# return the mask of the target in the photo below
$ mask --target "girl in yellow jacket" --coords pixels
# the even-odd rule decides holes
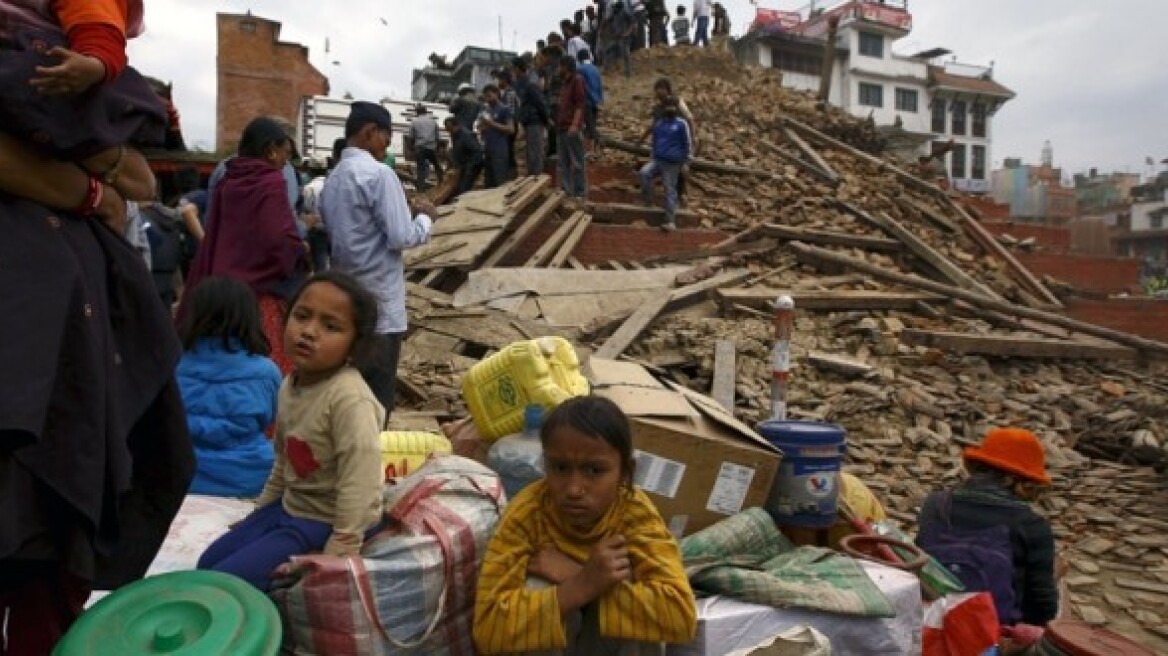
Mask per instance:
[[[661,642],[682,643],[692,639],[697,624],[694,597],[681,563],[678,546],[646,494],[632,485],[633,466],[629,420],[612,401],[591,395],[566,401],[548,416],[540,432],[546,466],[546,478],[527,487],[511,502],[489,546],[479,578],[474,621],[474,639],[481,654],[533,653],[581,655],[661,653]]]

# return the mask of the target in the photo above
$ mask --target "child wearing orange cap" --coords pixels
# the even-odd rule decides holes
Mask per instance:
[[[969,478],[954,489],[934,492],[927,497],[920,511],[917,544],[946,565],[972,591],[987,591],[992,594],[1002,627],[1021,625],[1044,626],[1056,617],[1058,610],[1055,541],[1050,523],[1031,508],[1040,490],[1051,482],[1045,468],[1043,446],[1032,432],[1018,428],[1003,428],[990,431],[979,446],[965,449],[963,460]]]

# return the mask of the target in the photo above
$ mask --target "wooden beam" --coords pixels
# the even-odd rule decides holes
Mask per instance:
[[[581,263],[577,258],[569,256],[567,259],[567,262],[573,270],[588,270],[588,267]]]
[[[630,224],[637,221],[644,221],[648,223],[659,224],[664,222],[665,210],[661,207],[654,206],[650,207],[638,204],[618,203],[604,203],[588,202],[585,207],[595,223],[611,223]],[[677,224],[683,227],[692,227],[700,225],[700,216],[691,210],[679,209],[676,214]]]
[[[572,255],[575,249],[590,225],[592,220],[591,216],[585,214],[577,221],[576,225],[548,263],[548,268],[561,268],[566,262],[571,264],[572,268],[582,269],[586,268],[578,262]]]
[[[740,269],[722,273],[702,281],[672,290],[664,290],[647,301],[623,322],[614,334],[593,354],[597,357],[607,359],[617,359],[666,309],[675,310],[696,298],[721,287],[737,284],[751,275],[748,270]]]
[[[838,177],[820,168],[813,163],[801,158],[790,154],[778,146],[764,139],[760,139],[757,143],[762,146],[768,151],[799,167],[805,171],[831,185],[838,185],[839,181]]]
[[[561,191],[555,192],[520,225],[480,264],[478,268],[488,268],[497,266],[510,252],[558,209],[565,198],[565,194]]]
[[[786,138],[792,143],[812,162],[828,176],[828,181],[837,185],[840,181],[840,176],[828,162],[823,158],[821,154],[804,141],[802,138],[787,126],[782,126],[781,130]]]
[[[899,335],[901,343],[911,346],[921,346],[964,354],[988,355],[992,356],[1049,359],[1136,360],[1139,352],[1131,348],[1043,338],[984,335],[905,329]]]
[[[891,172],[903,183],[915,189],[934,196],[945,197],[943,190],[892,164],[831,137],[795,119],[787,117],[782,119],[782,123],[796,129],[801,133],[816,142],[847,152],[884,170]]]
[[[953,202],[946,197],[946,201],[958,215],[967,233],[988,253],[995,255],[1005,261],[1015,278],[1023,287],[1037,296],[1040,302],[1044,302],[1056,308],[1063,307],[1059,299],[1044,285],[1001,244],[986,230],[982,224],[973,218],[958,204]]]
[[[782,239],[787,241],[796,240],[804,242],[841,246],[869,251],[894,252],[901,249],[901,242],[881,237],[795,227],[791,226],[768,223],[763,225],[764,234]]]
[[[950,233],[957,233],[961,232],[959,225],[943,215],[919,202],[911,197],[904,195],[899,195],[894,200],[906,211],[919,213],[923,216],[931,221],[940,228]]]
[[[939,272],[951,283],[963,289],[979,293],[991,298],[1001,299],[1000,295],[975,280],[945,256],[935,250],[914,233],[884,213],[872,215],[842,200],[836,200],[837,204],[858,217],[886,231],[908,246],[912,253],[935,268]]]
[[[544,242],[530,258],[524,263],[523,267],[541,267],[550,262],[556,252],[573,231],[579,221],[583,219],[585,213],[577,211],[561,224],[548,240]]]
[[[996,300],[952,286],[903,273],[825,249],[797,242],[792,242],[787,246],[802,260],[823,263],[829,263],[869,273],[876,278],[930,292],[952,299],[960,299],[978,307],[1022,318],[1032,319],[1105,339],[1134,348],[1149,355],[1163,357],[1168,356],[1168,344],[1080,321],[1058,314]]]
[[[912,292],[899,292],[856,290],[795,290],[764,288],[725,288],[715,292],[721,305],[728,307],[736,305],[759,309],[770,309],[773,302],[780,295],[791,295],[797,309],[827,311],[913,309],[918,302],[929,302],[941,300],[938,296]]]
[[[733,412],[735,403],[736,373],[736,343],[732,340],[720,340],[716,342],[715,349],[713,377],[711,389],[711,397],[729,411]]]

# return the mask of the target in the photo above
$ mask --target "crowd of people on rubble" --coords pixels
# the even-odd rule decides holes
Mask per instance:
[[[190,189],[172,210],[157,202],[154,179],[136,147],[161,143],[175,124],[160,98],[126,66],[124,43],[141,29],[140,3],[28,0],[16,14],[0,4],[0,77],[11,89],[31,81],[42,91],[0,100],[0,228],[0,357],[9,369],[0,386],[0,624],[6,625],[0,653],[46,654],[80,613],[92,589],[113,589],[144,576],[187,492],[258,499],[255,510],[206,549],[198,567],[235,574],[263,591],[288,558],[304,553],[353,556],[385,525],[379,436],[394,408],[398,362],[407,326],[402,251],[425,244],[440,213],[424,196],[409,198],[387,155],[394,125],[381,104],[355,101],[325,174],[308,179],[293,165],[297,152],[290,124],[256,116],[241,133],[235,155],[219,163],[205,191]],[[693,638],[697,612],[676,541],[646,494],[632,484],[635,465],[629,420],[611,400],[585,395],[559,404],[539,427],[547,475],[512,498],[487,551],[478,580],[473,638],[482,654],[569,649],[569,653],[639,653]],[[591,59],[627,65],[628,46],[608,42],[603,25],[625,10],[651,43],[664,43],[664,4],[619,1],[587,10],[535,54],[518,58],[481,92],[460,93],[445,124],[462,191],[482,172],[491,186],[515,176],[516,128],[527,132],[526,168],[543,171],[543,128],[550,125],[566,193],[586,194],[585,151],[596,144],[596,115],[604,99]],[[1018,643],[1028,642],[1058,611],[1054,533],[1030,505],[1049,480],[1039,440],[1030,431],[1004,428],[964,453],[969,481],[929,497],[921,511],[921,543],[990,577],[985,584]],[[672,225],[683,168],[694,151],[695,120],[665,78],[655,84],[656,107],[643,139],[652,139],[651,160],[639,173],[647,203],[656,177],[665,180],[668,225]],[[431,167],[442,178],[437,125],[421,105],[409,133],[422,187]],[[707,42],[708,3],[698,2],[694,42]],[[18,50],[10,44],[31,34],[57,45],[47,50]],[[114,98],[133,110],[109,115],[82,106],[109,106]],[[674,37],[690,32],[680,7]]]

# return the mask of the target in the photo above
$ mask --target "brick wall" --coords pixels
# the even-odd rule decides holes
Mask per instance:
[[[1010,206],[1006,203],[999,203],[991,197],[985,196],[965,196],[960,200],[963,204],[974,209],[981,217],[983,221],[1000,221],[1005,222],[1009,221],[1010,215]]]
[[[589,226],[572,254],[583,264],[604,264],[611,260],[624,263],[638,261],[657,256],[695,251],[704,245],[716,243],[726,238],[726,234],[716,230],[693,230],[683,229],[668,234],[656,228],[598,224],[594,223]],[[519,266],[529,258],[551,235],[562,222],[551,220],[536,230],[515,249],[503,262],[503,266]]]
[[[994,236],[1008,234],[1017,239],[1021,240],[1033,237],[1043,250],[1050,250],[1062,253],[1069,252],[1072,241],[1072,235],[1070,229],[1063,227],[1046,226],[1004,222],[982,222],[983,227]]]
[[[1019,252],[1015,254],[1019,261],[1037,276],[1048,275],[1085,291],[1110,293],[1139,292],[1139,280],[1140,262],[1135,259],[1129,259],[1036,252],[1032,253]]]
[[[1142,298],[1134,299],[1080,300],[1076,299],[1069,302],[1065,313],[1072,318],[1168,343],[1168,300]]]
[[[328,79],[308,62],[308,48],[297,44],[279,42],[280,23],[249,15],[217,14],[218,47],[217,66],[217,150],[233,150],[245,126],[254,118],[261,115],[278,116],[295,123],[298,117],[300,101],[305,96],[328,94]]]

